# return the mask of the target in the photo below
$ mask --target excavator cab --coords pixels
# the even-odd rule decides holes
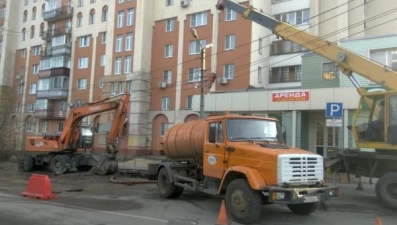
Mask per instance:
[[[358,147],[363,148],[388,149],[394,149],[397,142],[397,93],[389,92],[378,92],[374,93],[368,93],[362,96],[358,109],[356,112],[353,126],[351,127]]]

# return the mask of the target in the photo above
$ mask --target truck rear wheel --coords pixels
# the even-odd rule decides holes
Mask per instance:
[[[247,180],[245,179],[236,179],[231,182],[228,186],[226,191],[226,195],[225,199],[227,212],[232,216],[235,221],[244,224],[250,224],[255,222],[259,219],[262,205],[261,197],[258,191],[252,190]]]
[[[165,198],[176,198],[180,196],[183,192],[184,189],[181,187],[177,186],[170,182],[170,175],[168,171],[164,166],[163,168],[161,168],[158,174],[157,184],[161,196]]]
[[[317,202],[313,203],[309,203],[295,204],[288,204],[287,206],[293,213],[301,215],[308,215],[314,212],[318,207],[319,203]]]
[[[383,176],[377,181],[375,189],[377,197],[381,200],[384,206],[391,209],[397,209],[397,173],[390,173]]]

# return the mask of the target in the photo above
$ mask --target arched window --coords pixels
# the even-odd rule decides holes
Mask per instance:
[[[45,8],[45,4],[42,5],[41,13],[41,17],[44,17]]]
[[[22,30],[22,41],[24,41],[25,40],[26,30],[24,27]]]
[[[30,37],[31,39],[34,38],[35,32],[34,34],[35,30],[35,27],[33,26],[32,25],[30,33]]]
[[[89,24],[94,24],[95,22],[95,10],[93,9],[91,9],[89,19]]]
[[[43,23],[41,23],[40,28],[40,36],[41,38],[44,34],[45,24]]]
[[[76,27],[81,27],[82,25],[82,16],[83,18],[81,11],[79,14],[78,12],[77,18],[77,22]]]
[[[26,22],[27,21],[27,17],[28,13],[27,10],[25,10],[23,16],[23,22]]]
[[[35,20],[36,18],[36,8],[35,6],[32,10],[32,20]]]
[[[102,9],[102,21],[107,21],[108,19],[108,7],[106,4]]]

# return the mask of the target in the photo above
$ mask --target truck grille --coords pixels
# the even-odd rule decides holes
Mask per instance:
[[[323,175],[324,171],[323,164],[323,159],[320,155],[306,154],[284,154],[278,156],[278,166],[277,182],[279,186],[292,185],[310,185],[318,183],[323,181]]]

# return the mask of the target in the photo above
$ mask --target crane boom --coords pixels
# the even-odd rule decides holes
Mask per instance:
[[[316,36],[296,27],[281,21],[275,19],[263,13],[257,11],[251,7],[247,7],[232,0],[218,0],[216,7],[219,10],[223,10],[226,8],[232,10],[248,19],[253,21],[267,28],[277,35],[285,39],[300,45],[324,57],[337,64],[343,73],[348,76],[348,77],[361,95],[362,95],[366,92],[352,75],[352,71],[371,81],[382,86],[387,90],[397,90],[397,73],[388,67],[361,56],[333,43]]]

